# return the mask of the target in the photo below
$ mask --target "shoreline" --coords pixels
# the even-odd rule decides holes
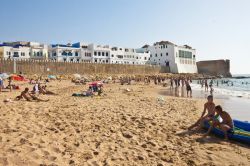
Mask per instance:
[[[218,93],[214,93],[213,95],[216,103],[219,104],[221,104],[225,111],[229,112],[233,118],[234,119],[243,121],[250,122],[250,116],[248,108],[250,108],[250,100],[245,98],[236,97],[227,95],[220,94]],[[185,87],[183,87],[175,88],[171,91],[169,87],[166,87],[169,89],[161,89],[159,92],[160,95],[166,96],[170,96],[183,98],[187,98],[186,93]],[[192,90],[193,94],[192,98],[195,99],[202,99],[206,100],[207,96],[211,94],[208,92],[206,92],[202,89],[199,90],[197,89],[194,90]]]

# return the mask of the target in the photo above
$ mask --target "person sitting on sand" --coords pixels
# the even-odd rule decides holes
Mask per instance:
[[[204,105],[204,109],[203,112],[201,116],[198,120],[198,121],[188,128],[188,130],[191,130],[196,127],[199,127],[198,130],[201,129],[204,122],[204,121],[208,121],[213,119],[215,114],[215,105],[213,101],[213,97],[214,96],[210,95],[207,97],[207,101]],[[206,113],[207,111],[207,115]]]
[[[36,100],[37,101],[47,101],[49,100],[44,100],[40,99],[37,97],[33,95],[29,92],[29,88],[25,88],[25,90],[21,92],[21,94],[15,98],[17,99],[15,100],[20,100],[24,98],[25,99],[28,101]]]
[[[204,136],[205,136],[209,135],[213,128],[217,126],[223,131],[225,138],[225,140],[228,140],[228,131],[233,131],[234,127],[233,121],[230,115],[225,111],[223,111],[222,107],[219,105],[218,104],[215,108],[215,112],[217,113],[215,117],[219,116],[222,120],[222,121],[221,123],[218,119],[214,119],[207,132]]]

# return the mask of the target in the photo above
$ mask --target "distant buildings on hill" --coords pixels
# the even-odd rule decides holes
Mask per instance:
[[[197,73],[196,58],[196,50],[191,47],[186,45],[182,46],[178,46],[170,42],[166,41],[160,41],[162,42],[157,42],[152,45],[145,45],[141,48],[137,49],[132,48],[114,47],[107,45],[102,46],[93,44],[78,43],[63,45],[65,44],[54,44],[50,45],[42,44],[34,42],[5,42],[0,45],[0,58],[16,59],[20,59],[51,60],[62,62],[76,62],[95,63],[118,64],[143,65],[147,64],[150,65],[157,65],[170,67],[170,71],[174,73]]]

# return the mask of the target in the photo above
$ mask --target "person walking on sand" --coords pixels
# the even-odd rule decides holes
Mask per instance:
[[[199,131],[202,127],[204,122],[207,121],[212,120],[214,118],[215,112],[215,105],[213,101],[213,97],[214,96],[210,95],[207,97],[207,101],[204,105],[204,108],[201,116],[197,121],[197,122],[192,125],[188,128],[188,130],[192,130],[193,128],[198,127],[197,131],[198,129]],[[206,113],[207,111],[207,115]]]
[[[8,86],[10,90],[11,93],[13,88],[12,83],[12,77],[9,77],[8,80]]]
[[[186,80],[186,85],[187,97],[192,97],[192,89],[190,85],[188,80]]]
[[[225,138],[225,140],[228,140],[228,131],[233,131],[234,127],[233,121],[230,115],[225,111],[223,111],[222,107],[219,105],[218,104],[215,108],[215,112],[217,113],[215,117],[220,116],[222,120],[222,121],[221,123],[218,119],[214,119],[207,132],[204,136],[205,137],[209,135],[213,128],[217,126],[223,131]]]
[[[173,78],[171,76],[170,81],[170,89],[173,89]]]

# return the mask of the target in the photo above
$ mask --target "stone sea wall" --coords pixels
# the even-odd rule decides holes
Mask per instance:
[[[230,77],[232,76],[230,72],[230,60],[211,60],[207,61],[201,61],[197,62],[198,73],[201,74],[205,74],[215,76],[219,76]]]
[[[135,74],[153,74],[164,73],[169,72],[169,68],[165,67],[158,66],[142,65],[136,65],[114,64],[106,64],[88,63],[66,62],[59,62],[40,60],[42,61],[26,60],[20,60],[16,61],[12,60],[0,59],[0,72],[3,73],[3,72],[8,73],[19,73],[21,72],[27,74],[63,74],[72,74],[76,73],[83,74]]]

